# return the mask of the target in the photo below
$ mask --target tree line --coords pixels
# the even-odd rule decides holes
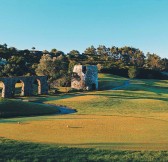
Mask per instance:
[[[13,46],[8,48],[7,44],[2,44],[4,45],[0,45],[0,77],[20,76],[43,75],[48,75],[50,83],[55,85],[67,86],[70,82],[71,75],[73,67],[76,64],[88,65],[87,64],[97,65],[99,72],[110,73],[127,77],[134,78],[153,78],[162,79],[163,77],[162,72],[168,71],[168,58],[162,58],[156,54],[150,53],[144,54],[144,52],[137,48],[124,46],[120,48],[115,46],[110,47],[110,48],[103,45],[99,45],[96,49],[93,45],[87,48],[81,53],[77,50],[71,50],[70,52],[66,53],[55,48],[50,51],[45,50],[41,51],[36,50],[33,46],[31,50],[26,49],[24,50],[19,50]]]

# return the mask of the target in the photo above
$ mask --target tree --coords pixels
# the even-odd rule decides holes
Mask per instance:
[[[143,67],[143,66],[145,62],[145,56],[143,52],[137,49],[136,50],[130,60],[131,64],[134,66],[139,67]]]
[[[162,70],[168,71],[168,59],[167,58],[164,58],[161,60]]]
[[[77,50],[72,50],[67,54],[74,55],[80,55],[80,52]]]
[[[50,81],[57,79],[63,75],[67,73],[68,69],[68,63],[63,61],[64,58],[59,58],[53,57],[52,59],[51,55],[47,54],[43,54],[43,55],[40,60],[40,62],[35,70],[36,74],[39,75],[46,75],[48,76]]]
[[[56,58],[57,57],[62,55],[63,57],[65,55],[63,51],[57,51],[55,54]]]
[[[75,61],[70,61],[68,67],[68,73],[70,73],[70,75],[73,71],[74,66],[77,64]]]
[[[97,49],[97,53],[102,59],[103,60],[108,60],[109,55],[110,57],[111,51],[110,53],[110,48],[105,48],[107,47],[103,45],[99,45],[99,47]]]
[[[36,67],[36,71],[35,69],[37,75],[49,75],[52,69],[51,70],[52,66],[52,63],[53,61],[50,55],[48,54],[43,54],[43,55],[40,60],[40,64],[39,62],[37,69]]]
[[[34,47],[32,47],[33,52],[36,48]]]
[[[102,68],[103,68],[101,64],[97,64],[98,71],[100,72]]]
[[[89,55],[97,55],[97,53],[96,49],[93,45],[85,49],[84,54]]]
[[[5,42],[3,45],[4,49],[7,49],[7,44]]]
[[[128,70],[128,74],[129,78],[133,79],[134,77],[135,79],[138,73],[138,71],[137,67],[133,66],[130,66]]]
[[[111,56],[111,57],[113,61],[117,61],[121,59],[121,56],[118,50],[118,49],[119,48],[114,46],[110,48]]]
[[[153,70],[160,70],[162,66],[161,65],[161,59],[158,55],[154,54],[150,54],[148,51],[147,55],[146,64],[147,67]]]
[[[53,48],[50,53],[56,54],[58,51],[57,49]]]
[[[49,54],[49,51],[45,50],[41,51],[44,53],[42,54]]]
[[[6,65],[4,66],[3,73],[5,76],[20,76],[25,75],[28,71],[28,67],[27,69],[26,63],[24,57],[20,56],[13,56],[9,59],[8,60],[8,61]]]

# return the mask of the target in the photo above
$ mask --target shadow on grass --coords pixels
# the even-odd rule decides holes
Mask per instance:
[[[110,99],[118,99],[120,100],[125,99],[123,100],[131,99],[129,100],[136,99],[148,99],[155,100],[168,101],[168,98],[158,97],[161,96],[162,96],[162,94],[158,94],[158,96],[156,97],[151,97],[151,95],[145,95],[147,94],[143,95],[144,94],[140,95],[138,93],[136,97],[136,94],[132,95],[132,92],[124,92],[126,94],[118,94],[114,93],[113,95],[113,93],[109,94],[110,93],[104,94],[95,94],[93,95],[108,97]],[[131,93],[131,95],[129,94]]]
[[[150,151],[149,150],[153,151],[162,150],[168,150],[168,144],[166,143],[86,143],[82,144],[77,144],[71,145],[69,146],[75,147],[90,148],[94,148],[110,150],[124,150],[122,151],[127,150],[142,151],[146,150]]]

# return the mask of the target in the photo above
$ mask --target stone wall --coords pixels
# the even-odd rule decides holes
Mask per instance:
[[[33,84],[36,80],[38,83],[38,94],[48,94],[48,89],[47,76],[31,76],[25,77],[27,76],[23,76],[19,77],[8,77],[0,78],[0,80],[3,84],[2,95],[3,98],[10,98],[14,96],[15,92],[15,84],[19,81],[21,81],[23,85],[22,84],[22,88],[21,95],[24,96],[31,96],[33,93]]]
[[[75,65],[73,71],[73,73],[71,83],[71,88],[77,89],[80,90],[78,89],[89,90],[97,90],[98,88],[98,71],[97,66],[93,65],[86,65],[88,66],[80,65]]]

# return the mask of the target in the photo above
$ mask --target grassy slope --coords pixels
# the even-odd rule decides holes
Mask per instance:
[[[48,107],[47,105],[38,105],[33,103],[29,103],[21,101],[18,101],[6,99],[0,99],[0,118],[12,117],[23,116],[27,116],[40,115],[53,114],[58,113],[58,108],[57,110],[55,106],[53,106]]]
[[[130,81],[130,85],[126,88],[122,88],[121,90],[112,90],[100,91],[84,93],[76,95],[69,95],[59,96],[56,98],[48,98],[48,101],[44,101],[47,103],[66,105],[74,108],[78,110],[78,114],[89,114],[112,115],[122,115],[146,117],[153,117],[160,118],[160,115],[163,115],[168,112],[168,81],[148,80],[134,80]],[[111,75],[107,75],[101,74],[100,77],[100,90],[104,85],[108,89],[112,89],[112,87],[119,86],[124,84],[125,78],[116,77]],[[106,85],[107,81],[109,83]],[[166,117],[162,118],[167,119]]]

